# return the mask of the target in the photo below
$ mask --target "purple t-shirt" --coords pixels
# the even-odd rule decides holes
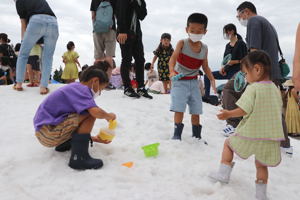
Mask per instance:
[[[48,96],[42,103],[39,107],[35,115],[34,120],[34,125],[36,132],[44,125],[57,125],[63,121],[69,114],[73,113],[84,114],[90,108],[94,107],[98,107],[95,102],[93,98],[92,93],[90,88],[80,83],[73,83],[62,87],[57,90]]]

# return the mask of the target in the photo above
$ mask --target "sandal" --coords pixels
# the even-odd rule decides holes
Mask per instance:
[[[45,95],[49,93],[50,90],[47,88],[45,88],[45,91],[40,91],[41,96],[42,95]]]
[[[29,87],[35,87],[35,83],[30,83],[25,86]]]
[[[14,84],[13,89],[17,91],[23,91],[23,88],[22,87],[18,87],[16,86],[18,85]]]

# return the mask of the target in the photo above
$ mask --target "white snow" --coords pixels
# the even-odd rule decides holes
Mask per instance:
[[[236,157],[236,164],[231,177],[231,181],[227,186],[211,182],[207,176],[211,170],[218,170],[223,143],[225,139],[220,133],[225,123],[216,119],[216,113],[222,108],[204,104],[204,114],[200,117],[203,128],[202,135],[208,143],[207,146],[191,137],[192,133],[190,122],[190,117],[187,113],[184,119],[183,141],[174,141],[170,139],[173,133],[173,113],[169,111],[170,95],[154,95],[154,100],[142,99],[131,99],[124,97],[121,90],[111,91],[104,91],[101,96],[97,98],[98,105],[107,111],[116,113],[118,122],[117,135],[111,144],[95,144],[90,150],[91,156],[104,160],[104,167],[99,170],[76,171],[68,167],[70,152],[60,153],[41,145],[35,137],[33,125],[33,117],[37,108],[45,97],[38,93],[38,88],[27,88],[22,92],[13,91],[12,86],[0,86],[0,136],[0,200],[52,199],[75,200],[88,200],[92,199],[115,200],[194,200],[198,199],[217,200],[249,200],[254,199],[255,183],[255,169],[253,157],[244,161]],[[269,173],[268,196],[273,200],[294,200],[299,199],[300,193],[299,187],[300,183],[300,148],[299,141],[291,139],[294,150],[294,158],[283,157],[282,163],[278,167],[270,168]],[[150,144],[160,142],[158,157],[152,158],[145,158],[141,146]],[[96,135],[101,127],[107,127],[107,121],[98,119],[91,134]],[[134,162],[133,168],[122,167],[122,163],[130,161]],[[50,90],[53,91],[61,85],[50,85]]]

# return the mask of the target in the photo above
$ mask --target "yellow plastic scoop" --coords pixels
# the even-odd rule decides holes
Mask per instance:
[[[117,121],[115,120],[109,120],[109,124],[108,128],[112,130],[114,130],[117,126]]]

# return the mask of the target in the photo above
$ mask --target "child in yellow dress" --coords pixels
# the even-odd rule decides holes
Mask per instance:
[[[77,65],[80,69],[80,64],[78,60],[79,56],[77,52],[74,51],[75,47],[75,45],[71,40],[67,45],[67,47],[68,51],[64,53],[64,54],[62,57],[65,64],[65,66],[64,70],[62,74],[62,79],[63,79],[67,82],[65,83],[70,83],[75,82],[75,81],[78,77],[78,70]]]
[[[287,97],[287,106],[285,116],[285,120],[287,125],[288,133],[289,135],[294,136],[300,136],[300,112],[298,102],[299,101],[297,92],[294,87],[292,80],[287,80],[284,84],[284,86],[288,87],[288,90],[286,95]]]
[[[249,84],[245,91],[237,103],[238,108],[231,110],[223,110],[216,116],[221,120],[225,120],[232,117],[243,117],[236,130],[236,133],[230,137],[225,141],[222,155],[221,164],[218,172],[209,174],[209,177],[216,181],[224,183],[229,183],[231,171],[234,165],[233,158],[234,153],[245,160],[252,155],[255,155],[256,175],[256,198],[260,200],[266,200],[267,198],[268,167],[275,167],[281,162],[280,145],[280,141],[284,139],[282,123],[282,101],[280,91],[270,79],[271,62],[269,56],[263,51],[258,50],[250,53],[241,61],[242,71],[245,73],[246,79]]]

